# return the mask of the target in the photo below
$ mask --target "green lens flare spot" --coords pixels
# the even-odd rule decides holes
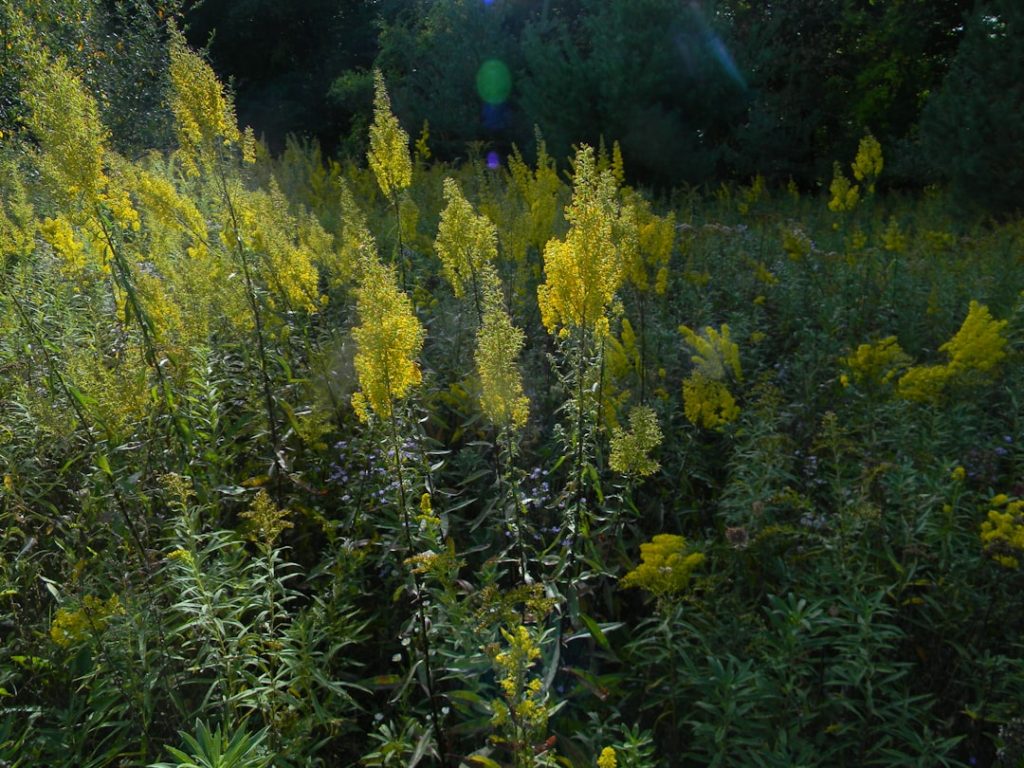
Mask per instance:
[[[476,75],[476,84],[478,93],[483,101],[492,105],[503,104],[507,99],[512,87],[511,74],[505,63],[497,59],[489,59],[482,63]]]

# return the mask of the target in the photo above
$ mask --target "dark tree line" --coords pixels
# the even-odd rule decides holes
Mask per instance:
[[[18,11],[32,18],[42,42],[78,60],[104,94],[116,141],[125,146],[160,133],[160,24],[174,16],[236,92],[239,117],[279,149],[289,133],[317,139],[327,152],[361,156],[372,102],[372,68],[384,70],[399,118],[414,137],[427,121],[434,156],[449,161],[474,151],[508,151],[514,143],[529,154],[538,128],[555,156],[565,159],[576,142],[620,141],[632,181],[658,187],[747,179],[759,171],[772,183],[796,182],[807,189],[830,178],[833,161],[851,158],[859,139],[869,131],[881,141],[887,157],[886,184],[913,189],[932,183],[951,183],[961,202],[1000,213],[1016,210],[1024,196],[1024,40],[1021,4],[1015,0],[427,0],[106,0],[0,0],[0,22]],[[0,126],[17,122],[17,45],[0,50]],[[505,101],[488,105],[478,93],[477,74],[488,59],[506,66],[510,87]],[[89,26],[71,23],[89,10]]]

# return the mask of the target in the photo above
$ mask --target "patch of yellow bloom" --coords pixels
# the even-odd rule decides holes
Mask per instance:
[[[884,250],[895,253],[903,253],[907,247],[907,237],[902,231],[895,216],[892,216],[889,221],[885,230],[882,236],[882,242]]]
[[[279,509],[275,504],[266,491],[261,489],[255,496],[248,509],[240,514],[241,518],[247,521],[246,532],[247,538],[251,541],[261,543],[268,548],[272,547],[274,543],[284,530],[294,527],[292,522],[287,519],[289,513],[287,509]]]
[[[697,373],[690,376],[683,382],[684,414],[689,421],[697,426],[709,429],[719,429],[738,418],[741,410],[726,385]]]
[[[616,753],[613,747],[608,746],[603,748],[597,760],[597,768],[617,768],[618,765]]]
[[[995,501],[1002,501],[1006,506],[1002,509],[992,509],[988,511],[987,520],[981,524],[980,537],[986,554],[1002,566],[1014,569],[1019,568],[1019,559],[1024,553],[1024,500],[1009,501],[1001,494],[1001,498],[993,499],[993,506],[1003,506]]]
[[[649,592],[659,599],[671,598],[683,592],[689,585],[693,571],[707,559],[703,553],[691,551],[684,537],[670,534],[658,534],[649,542],[641,544],[641,564],[621,578],[619,584],[624,588],[639,588]]]
[[[96,102],[62,58],[55,60],[44,58],[32,70],[22,94],[28,108],[27,123],[42,151],[38,157],[39,167],[49,182],[52,193],[70,209],[89,208],[98,203],[107,183],[103,165],[107,134],[101,123]]]
[[[614,430],[611,440],[611,451],[609,463],[612,470],[625,475],[644,477],[659,471],[660,464],[649,456],[650,452],[659,446],[663,437],[655,412],[647,406],[638,406],[631,409],[629,417],[630,429],[627,431],[620,428]]]
[[[353,395],[352,404],[360,419],[367,422],[371,411],[383,420],[391,417],[394,403],[421,382],[421,372],[416,360],[424,342],[424,331],[414,312],[410,298],[398,288],[395,269],[373,256],[364,259],[359,286],[355,290],[360,324],[352,332],[358,350],[355,356],[355,367],[361,390]]]
[[[900,374],[911,362],[911,358],[901,348],[895,336],[890,336],[874,342],[859,345],[855,352],[841,360],[857,382],[875,385],[887,384]]]
[[[182,33],[172,26],[169,45],[170,105],[175,118],[175,130],[180,147],[178,155],[186,175],[199,176],[200,166],[208,171],[215,167],[220,149],[237,146],[243,137],[238,128],[233,104],[210,66],[196,53],[189,48]]]
[[[915,366],[907,370],[897,383],[897,393],[905,399],[921,402],[934,402],[940,398],[947,384],[972,372],[991,374],[1005,356],[1007,340],[1003,332],[1009,321],[996,321],[986,306],[971,300],[968,314],[958,332],[939,348],[949,356],[949,362],[944,365]]]
[[[496,287],[497,276],[493,266],[497,258],[497,234],[495,226],[487,217],[476,214],[454,179],[447,177],[443,183],[443,194],[447,204],[441,214],[435,248],[442,263],[442,273],[451,285],[456,297],[463,297],[468,286],[479,306],[483,295]]]
[[[830,187],[831,198],[828,204],[829,210],[839,213],[855,210],[860,199],[860,187],[856,184],[852,184],[843,173],[837,161],[834,165],[834,175]]]
[[[374,69],[375,98],[374,103],[374,119],[369,131],[370,145],[367,156],[369,165],[383,194],[390,200],[394,201],[399,193],[410,185],[412,180],[412,163],[409,152],[409,138],[392,111],[390,99],[382,73],[379,69]]]
[[[524,332],[515,326],[501,302],[500,293],[492,290],[486,298],[482,322],[477,334],[477,346],[475,356],[476,367],[481,383],[480,405],[483,413],[495,426],[519,429],[525,425],[529,414],[529,402],[524,393],[521,374],[517,363],[524,341]]]
[[[812,242],[799,226],[794,224],[782,228],[782,241],[783,249],[792,261],[800,261],[811,253],[813,246]]]
[[[881,145],[874,137],[869,134],[860,140],[857,153],[851,168],[856,180],[866,184],[869,193],[873,193],[875,188],[875,182],[883,170],[884,164]]]
[[[678,330],[683,334],[687,344],[694,352],[691,359],[696,368],[683,382],[684,415],[694,425],[709,429],[719,429],[737,418],[740,410],[725,381],[730,375],[738,381],[742,381],[738,347],[730,338],[728,325],[722,325],[720,332],[707,325],[700,335],[683,324]]]
[[[592,147],[584,146],[576,153],[572,202],[566,209],[566,217],[570,224],[570,229],[564,240],[553,239],[547,242],[544,252],[545,283],[538,287],[538,302],[543,323],[549,332],[567,336],[573,328],[603,336],[608,332],[607,307],[613,300],[622,278],[622,265],[612,233],[618,214],[615,183],[610,171],[598,172]]]
[[[955,336],[939,348],[950,357],[949,367],[954,371],[974,370],[985,373],[992,371],[1006,355],[1005,348],[1008,341],[1002,333],[1008,324],[1007,320],[996,321],[986,306],[972,300],[969,305],[968,314]]]
[[[504,727],[522,731],[515,736],[526,737],[523,744],[512,744],[513,748],[526,748],[532,750],[531,744],[546,727],[548,718],[542,681],[538,678],[528,679],[529,671],[541,654],[528,629],[521,625],[511,632],[502,629],[501,633],[508,645],[507,649],[494,655],[494,663],[500,676],[498,681],[505,700],[497,699],[492,702],[492,724],[497,727]]]
[[[679,327],[679,331],[684,337],[686,343],[694,352],[691,358],[696,367],[696,371],[707,378],[722,381],[730,372],[739,382],[743,379],[740,363],[738,346],[731,340],[729,326],[723,323],[720,331],[708,326],[699,334],[683,324]]]
[[[92,634],[103,632],[111,616],[124,614],[124,609],[120,602],[118,595],[114,594],[106,602],[89,594],[85,597],[80,608],[73,611],[62,608],[57,610],[50,628],[50,636],[54,643],[64,648],[68,648],[81,642]]]

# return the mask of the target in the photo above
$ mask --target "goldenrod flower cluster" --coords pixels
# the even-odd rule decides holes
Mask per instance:
[[[717,429],[736,419],[739,414],[739,409],[725,382],[730,375],[738,381],[742,381],[738,347],[730,338],[728,325],[722,325],[720,332],[709,326],[698,334],[683,324],[679,330],[694,353],[691,358],[695,366],[694,370],[683,384],[684,413],[693,424],[711,429]]]
[[[655,294],[662,295],[666,291],[668,277],[668,267],[676,238],[675,215],[673,211],[662,218],[651,211],[650,204],[638,193],[630,191],[625,195],[626,199],[622,206],[619,222],[619,242],[626,279],[640,291],[649,291],[653,280]]]
[[[895,216],[891,216],[889,221],[885,230],[882,236],[882,243],[884,250],[895,253],[901,253],[905,251],[907,247],[907,237],[902,231]]]
[[[707,325],[700,335],[685,325],[679,326],[679,331],[684,337],[686,343],[694,352],[691,358],[696,367],[696,371],[708,378],[722,381],[730,372],[738,381],[742,380],[738,346],[731,340],[729,326],[723,323],[720,332]]]
[[[890,336],[872,343],[860,344],[853,353],[841,361],[850,372],[858,383],[877,385],[888,384],[898,376],[910,364],[911,359],[900,346],[895,336]]]
[[[783,249],[792,261],[800,261],[811,253],[813,248],[813,244],[811,240],[803,230],[798,226],[794,224],[782,228],[782,241]]]
[[[576,154],[572,203],[566,208],[566,217],[570,224],[570,229],[564,240],[552,239],[547,243],[544,253],[545,283],[538,287],[538,299],[542,320],[549,332],[567,336],[571,329],[580,329],[603,337],[608,331],[607,307],[613,300],[622,278],[622,266],[612,233],[618,214],[615,183],[610,171],[599,172],[596,167],[592,148],[584,146]]]
[[[231,184],[232,216],[221,232],[222,241],[228,249],[239,244],[230,242],[236,221],[241,246],[258,258],[256,265],[266,284],[273,289],[269,296],[272,305],[276,296],[287,307],[313,313],[319,309],[322,302],[318,291],[319,274],[314,264],[314,256],[306,244],[295,237],[301,231],[297,219],[289,213],[288,201],[272,177],[269,189],[246,190],[241,184]]]
[[[740,409],[725,383],[711,379],[699,374],[694,374],[683,381],[684,416],[694,425],[708,429],[719,429],[736,420],[740,413]]]
[[[486,417],[496,426],[517,429],[525,425],[529,414],[529,402],[524,393],[521,374],[517,362],[525,339],[523,331],[515,326],[500,300],[500,295],[496,291],[487,296],[482,322],[477,334],[476,365],[481,384],[480,405]]]
[[[1010,501],[1006,494],[1001,494],[991,500],[995,509],[989,510],[986,521],[982,523],[980,535],[985,553],[994,560],[1005,567],[1015,569],[1019,568],[1019,558],[1024,555],[1024,500]]]
[[[641,544],[641,564],[621,578],[619,584],[624,588],[639,588],[649,592],[659,599],[671,598],[683,592],[689,585],[693,571],[705,561],[705,554],[691,551],[684,537],[671,534],[658,534],[649,542]]]
[[[74,228],[65,216],[59,214],[55,217],[45,219],[39,227],[38,231],[43,240],[51,246],[55,255],[60,258],[61,268],[69,277],[76,278],[86,271],[91,263],[86,254],[86,245],[76,235]]]
[[[358,274],[361,266],[367,259],[376,258],[376,244],[367,224],[365,216],[355,201],[348,183],[343,178],[340,182],[341,235],[337,250],[328,260],[328,266],[332,274],[332,281],[336,284],[344,284]]]
[[[526,205],[527,213],[524,221],[514,223],[525,225],[525,243],[541,250],[549,238],[557,215],[557,204],[559,192],[562,186],[553,159],[547,154],[545,142],[538,136],[536,169],[532,170],[521,157],[518,149],[514,148],[508,160],[508,165],[512,188],[516,191]],[[517,259],[526,255],[516,253]]]
[[[424,331],[414,312],[411,299],[398,288],[394,267],[381,263],[375,256],[364,259],[360,282],[356,290],[357,306],[360,325],[351,331],[358,348],[355,358],[355,367],[361,390],[352,396],[353,407],[361,420],[367,421],[371,411],[382,419],[390,418],[395,401],[403,397],[421,381],[421,372],[416,360],[424,342]]]
[[[495,289],[497,278],[493,265],[497,258],[497,234],[495,226],[484,216],[476,214],[455,180],[449,177],[443,181],[443,193],[447,204],[441,215],[435,247],[442,264],[442,273],[451,285],[456,297],[463,297],[468,286],[477,302],[481,301],[483,295]]]
[[[197,54],[189,48],[181,32],[172,27],[169,48],[169,72],[171,84],[170,105],[175,118],[175,129],[180,147],[179,158],[187,175],[198,176],[201,166],[208,170],[216,166],[218,150],[238,145],[242,137],[238,127],[233,104],[210,66]]]
[[[375,99],[374,104],[374,120],[369,130],[370,144],[367,157],[369,165],[383,194],[390,200],[394,200],[399,193],[410,185],[412,180],[412,163],[409,152],[409,136],[402,128],[392,111],[391,104],[382,73],[378,70],[374,70]]]
[[[613,747],[608,746],[603,748],[597,760],[597,768],[617,768],[618,765],[616,753]]]
[[[875,189],[875,182],[883,170],[884,164],[881,145],[873,136],[867,135],[860,140],[857,153],[852,164],[852,170],[856,180],[865,184],[869,193],[873,193]]]
[[[1005,347],[1008,341],[1002,333],[1008,324],[1008,320],[996,321],[986,306],[972,300],[969,305],[968,314],[955,336],[939,348],[950,357],[949,367],[954,371],[974,370],[985,373],[992,371],[1006,355]]]
[[[522,735],[534,737],[546,728],[548,716],[542,682],[539,677],[529,679],[529,670],[541,654],[528,629],[521,625],[511,632],[502,629],[501,633],[508,645],[507,650],[499,652],[493,657],[499,676],[499,682],[504,698],[492,701],[492,724],[499,728],[510,726],[523,730]],[[535,740],[530,737],[529,744]]]
[[[899,380],[897,386],[898,394],[905,399],[922,402],[935,401],[941,396],[947,384],[972,372],[990,375],[1006,355],[1007,340],[1003,333],[1008,321],[996,321],[986,306],[971,300],[968,314],[958,332],[939,348],[949,356],[949,362],[944,365],[915,366],[909,369]]]
[[[252,500],[248,509],[240,514],[241,518],[248,521],[246,534],[250,541],[261,543],[268,548],[272,547],[275,542],[284,530],[294,527],[292,522],[287,519],[289,514],[287,509],[279,509],[266,491],[261,489]]]
[[[107,184],[103,166],[107,134],[101,123],[96,101],[69,67],[64,59],[48,60],[44,58],[33,69],[22,95],[29,109],[27,122],[42,151],[38,159],[40,169],[48,179],[53,194],[71,209],[97,204]]]
[[[838,213],[852,211],[857,207],[860,199],[860,189],[859,185],[851,183],[843,173],[837,161],[834,165],[834,173],[830,188],[831,199],[828,204],[829,210]]]
[[[660,445],[663,437],[655,412],[648,406],[638,406],[631,409],[629,417],[630,429],[627,431],[620,428],[614,430],[611,440],[611,451],[609,463],[612,470],[628,476],[646,477],[658,471],[660,464],[649,456],[650,452]]]
[[[125,614],[117,594],[104,601],[94,596],[88,595],[83,599],[81,607],[73,611],[62,608],[57,610],[50,628],[50,636],[54,643],[64,648],[68,648],[81,642],[92,634],[102,632],[111,616]]]

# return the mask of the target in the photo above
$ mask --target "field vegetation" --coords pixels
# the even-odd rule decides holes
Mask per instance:
[[[473,152],[460,164],[434,159],[429,130],[416,135],[395,116],[385,75],[375,72],[366,156],[344,163],[295,138],[275,154],[238,123],[230,93],[172,23],[150,88],[166,122],[115,131],[108,96],[13,13],[7,39],[17,50],[17,118],[0,140],[0,766],[516,766],[951,766],[1024,764],[1024,575],[1024,228],[1017,217],[966,217],[939,186],[909,195],[885,189],[887,147],[866,132],[817,189],[764,179],[653,193],[627,183],[630,158],[617,142],[578,145],[559,163],[538,134],[534,157]]]

